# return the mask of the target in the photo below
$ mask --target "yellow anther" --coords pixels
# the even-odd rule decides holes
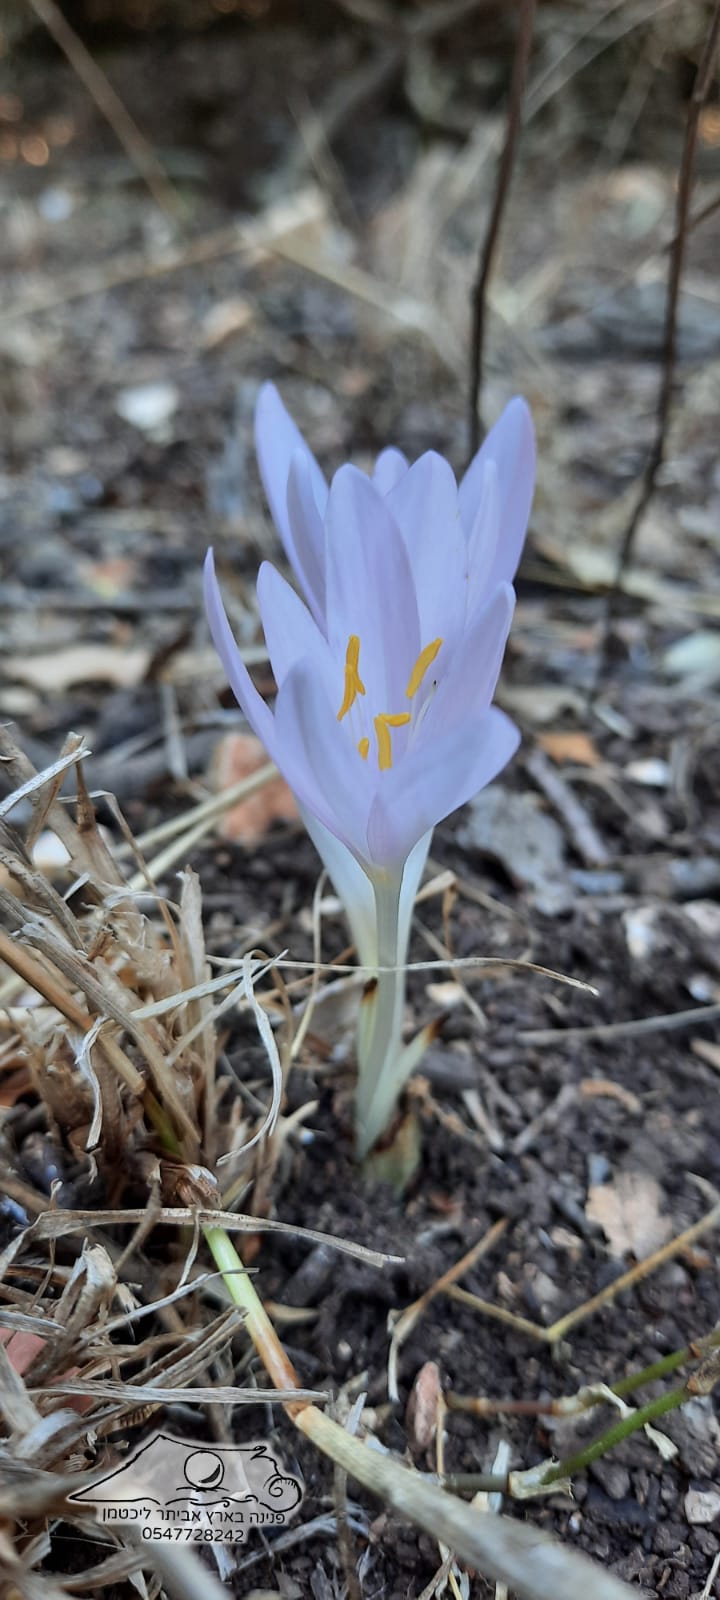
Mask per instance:
[[[380,714],[374,718],[374,725],[378,748],[378,763],[380,770],[388,770],[392,765],[392,750],[390,730],[394,728],[402,727],[411,721],[410,713],[401,713],[399,714]]]
[[[351,708],[358,694],[365,695],[365,687],[359,675],[359,663],[360,641],[359,636],[351,635],[348,642],[345,664],[345,678],[343,702],[337,716],[337,720],[341,720]]]
[[[365,760],[368,758],[369,749],[370,745],[370,741],[368,737],[362,737],[357,746],[358,751],[362,759]]]
[[[419,655],[414,665],[406,691],[407,698],[413,698],[420,686],[427,670],[436,658],[443,642],[442,638],[438,638],[426,646]]]

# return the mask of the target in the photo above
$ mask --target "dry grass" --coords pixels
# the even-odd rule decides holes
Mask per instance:
[[[242,1322],[216,1273],[202,1270],[197,1259],[202,1227],[212,1222],[237,1233],[284,1226],[266,1216],[235,1213],[234,1195],[254,1188],[259,1165],[277,1162],[294,1127],[280,1112],[291,1037],[277,1046],[265,1000],[255,990],[271,966],[261,953],[245,955],[232,972],[214,980],[204,950],[200,887],[195,873],[183,872],[176,906],[157,894],[139,852],[125,830],[130,853],[147,889],[140,905],[102,837],[82,777],[83,744],[72,736],[59,761],[38,776],[5,732],[2,757],[17,783],[0,816],[0,955],[0,1093],[5,1110],[2,1148],[9,1240],[0,1258],[0,1406],[6,1430],[0,1449],[0,1499],[6,1534],[0,1541],[2,1578],[27,1597],[60,1592],[37,1568],[51,1550],[50,1531],[60,1518],[99,1545],[98,1529],[65,1503],[91,1467],[113,1459],[109,1439],[175,1401],[227,1407],[258,1399],[257,1381],[237,1387],[231,1345]],[[230,1008],[253,1014],[272,1070],[273,1092],[267,1109],[247,1109],[230,1074],[218,1069],[220,1021]],[[98,1564],[82,1574],[81,1590],[97,1592],[150,1561],[147,1552],[120,1548],[110,1540]],[[60,835],[70,855],[64,895],[33,865],[32,845],[46,826]],[[44,1129],[50,1195],[35,1185],[23,1168],[22,1147],[28,1124]],[[78,777],[75,816],[57,796],[71,766]],[[12,828],[17,802],[30,798],[33,817],[24,839]],[[52,1151],[72,1166],[75,1193],[52,1173]],[[277,1392],[275,1400],[324,1398],[311,1391]],[[378,1254],[348,1245],[360,1257],[379,1263]]]

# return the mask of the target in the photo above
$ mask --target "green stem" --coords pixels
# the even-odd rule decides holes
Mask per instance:
[[[612,1390],[620,1399],[633,1393],[638,1389],[668,1375],[689,1362],[720,1347],[720,1327],[708,1335],[696,1341],[692,1347],[688,1346],[673,1352],[638,1372],[628,1376],[612,1386]]]
[[[205,1239],[233,1302],[244,1314],[245,1327],[276,1388],[284,1390],[302,1387],[300,1381],[280,1342],[275,1329],[256,1291],[252,1280],[237,1253],[233,1241],[221,1226],[209,1226],[204,1229]],[[291,1417],[307,1402],[285,1402],[285,1409]]]
[[[360,1058],[357,1094],[357,1151],[359,1159],[366,1155],[386,1126],[393,1111],[399,1088],[393,1068],[400,1051],[405,988],[405,972],[399,967],[398,956],[400,882],[395,879],[378,878],[374,882],[377,924],[377,958],[379,969],[373,1003],[372,1025],[367,1049]]]
[[[685,1384],[649,1402],[620,1420],[584,1449],[549,1468],[538,1482],[538,1487],[544,1488],[559,1480],[566,1480],[582,1470],[632,1434],[672,1410],[676,1409],[691,1398]],[[521,1478],[523,1474],[516,1474],[515,1478]]]
[[[628,1437],[649,1423],[680,1406],[692,1398],[692,1390],[686,1383],[649,1402],[620,1420],[583,1450],[550,1468],[541,1480],[542,1488],[560,1479],[566,1479],[587,1466]],[[682,1365],[696,1353],[706,1356],[720,1347],[720,1329],[716,1329],[693,1348],[686,1347],[671,1354],[614,1386],[613,1391],[620,1397]]]

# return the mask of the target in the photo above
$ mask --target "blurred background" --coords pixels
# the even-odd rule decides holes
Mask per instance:
[[[199,623],[198,563],[211,538],[231,572],[236,624],[246,645],[256,639],[251,584],[260,554],[274,550],[251,453],[251,417],[258,382],[273,377],[327,468],[395,441],[411,455],[433,445],[461,468],[467,460],[470,294],[494,193],[519,12],[503,0],[312,0],[77,0],[5,0],[0,11],[0,420],[0,526],[6,658],[5,711],[50,742],[69,724],[93,727],[95,753],[143,732],[162,683],[186,722],[215,713],[220,680]],[[711,6],[686,0],[617,0],[612,4],[539,4],[519,149],[490,286],[481,413],[488,424],[517,389],[531,400],[540,440],[540,477],[516,639],[517,679],[546,677],[570,695],[594,681],[606,590],[655,426],[667,264],[683,132]],[[681,297],[677,402],[662,489],[642,527],[629,584],[640,597],[614,629],[615,667],[654,670],[700,624],[703,638],[671,657],[671,670],[713,671],[719,658],[701,609],[680,590],[706,589],[717,566],[717,410],[720,343],[719,234],[720,110],[716,80],[700,118],[694,209],[711,213],[691,235]]]

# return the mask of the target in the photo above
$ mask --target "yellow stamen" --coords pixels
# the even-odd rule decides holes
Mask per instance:
[[[337,721],[342,720],[352,706],[358,694],[365,695],[365,687],[359,675],[359,663],[360,641],[359,636],[350,635],[346,653],[344,695],[342,704],[337,716]]]
[[[362,737],[357,746],[358,751],[362,759],[366,760],[368,757],[370,742],[369,737]]]
[[[390,733],[390,729],[404,726],[411,721],[410,713],[401,713],[399,714],[380,714],[374,718],[374,725],[378,747],[378,763],[380,770],[389,770],[392,766],[392,749]]]
[[[407,698],[413,698],[420,686],[426,671],[436,658],[443,642],[442,638],[438,638],[426,646],[419,655],[413,668],[407,688],[406,693]]]

